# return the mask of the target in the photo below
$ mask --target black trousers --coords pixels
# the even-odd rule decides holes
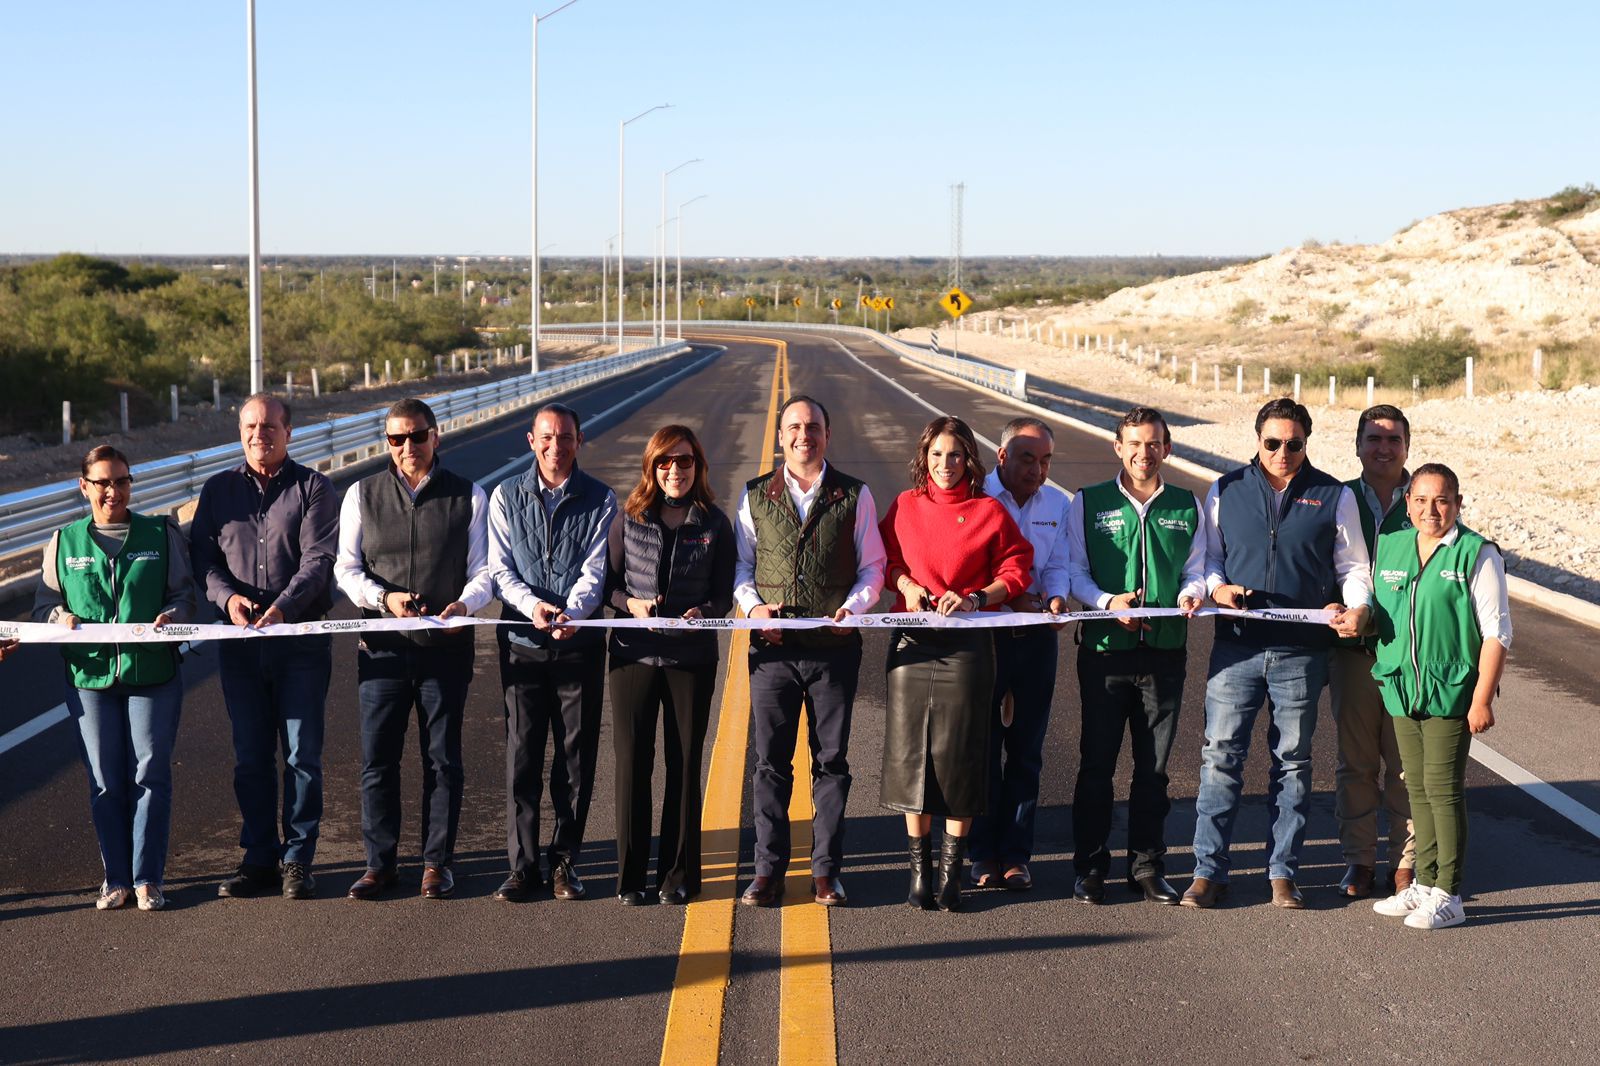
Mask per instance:
[[[686,666],[659,666],[642,663],[618,663],[613,659],[608,676],[616,766],[615,783],[619,893],[645,890],[650,850],[652,785],[657,721],[661,718],[665,775],[656,876],[658,891],[698,894],[701,887],[701,770],[718,663]]]
[[[527,650],[501,639],[500,660],[506,719],[507,846],[510,870],[538,880],[539,867],[541,802],[545,783],[545,751],[552,745],[548,783],[554,826],[548,849],[549,863],[575,860],[581,848],[593,790],[603,706],[605,665],[603,645],[592,641],[577,649]]]
[[[1043,755],[1057,678],[1058,634],[1046,625],[994,630],[995,683],[991,702],[987,813],[973,821],[968,856],[974,861],[1000,862],[1004,868],[1031,862],[1043,763]],[[1013,718],[1010,726],[1002,725],[1001,714],[1005,694],[1013,696]]]
[[[1110,875],[1111,855],[1107,847],[1114,810],[1113,779],[1125,730],[1130,735],[1133,772],[1128,805],[1129,876],[1138,877],[1164,874],[1164,823],[1169,810],[1167,762],[1175,735],[1186,671],[1186,652],[1182,649],[1138,649],[1101,653],[1080,646],[1077,663],[1082,708],[1081,759],[1073,800],[1074,864],[1077,874]]]
[[[748,660],[755,767],[753,775],[753,814],[756,833],[755,872],[762,877],[785,875],[792,851],[788,808],[793,788],[793,764],[802,701],[808,706],[813,810],[812,876],[835,876],[842,866],[845,810],[851,779],[848,762],[848,742],[861,658],[859,642],[838,647],[787,649],[780,645],[753,646]]]

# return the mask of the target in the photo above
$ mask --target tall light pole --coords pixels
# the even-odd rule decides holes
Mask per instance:
[[[679,205],[677,217],[676,291],[676,308],[677,328],[676,335],[678,340],[682,340],[682,225],[685,207],[706,198],[710,194],[701,194]]]
[[[617,290],[618,308],[618,354],[624,351],[625,296],[625,252],[624,247],[625,213],[624,209],[625,199],[625,130],[628,125],[655,111],[670,108],[670,103],[655,106],[619,123],[619,162],[617,260],[618,282]]]
[[[690,165],[704,160],[697,158],[686,161],[662,173],[661,188],[660,216],[661,220],[659,246],[660,262],[658,295],[659,299],[659,328],[656,343],[661,345],[665,340],[665,311],[666,305],[665,282],[666,233],[667,217],[667,188],[669,175]]]
[[[607,238],[602,259],[602,290],[600,303],[602,310],[602,331],[601,336],[602,342],[609,336],[609,312],[608,299],[609,295],[607,286],[609,273],[609,264],[612,246],[618,235],[614,234]]]
[[[262,392],[264,379],[261,316],[261,275],[257,101],[256,87],[255,0],[247,0],[248,141],[249,204],[249,276],[250,393]]]
[[[573,5],[579,0],[569,0],[542,16],[535,14],[532,21],[531,106],[531,237],[530,246],[532,253],[531,278],[530,361],[530,375],[539,373],[539,335],[541,304],[541,277],[538,235],[538,29],[540,21],[547,19]]]

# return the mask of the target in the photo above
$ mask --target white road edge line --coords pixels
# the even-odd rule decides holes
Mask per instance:
[[[1468,751],[1472,759],[1589,834],[1600,840],[1600,814],[1569,796],[1520,765],[1475,738]],[[868,364],[834,338],[830,338],[844,353],[864,368],[937,415],[944,413],[897,381]],[[994,444],[979,435],[978,440],[992,448]]]
[[[55,707],[14,728],[0,736],[0,756],[8,752],[59,723],[68,720],[70,716],[64,702]]]

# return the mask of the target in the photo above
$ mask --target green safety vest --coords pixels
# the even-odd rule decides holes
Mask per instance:
[[[1151,500],[1143,518],[1113,480],[1082,488],[1085,543],[1090,573],[1099,589],[1114,595],[1143,588],[1145,607],[1176,607],[1183,582],[1183,572],[1198,526],[1199,507],[1192,492],[1169,485]],[[1096,652],[1126,650],[1142,646],[1166,649],[1185,647],[1188,626],[1186,618],[1147,618],[1150,629],[1135,634],[1110,621],[1091,621],[1083,623],[1083,642]]]
[[[167,570],[167,518],[130,513],[128,535],[116,556],[108,556],[91,534],[92,516],[62,528],[58,537],[56,561],[58,581],[66,609],[83,621],[93,623],[141,623],[154,621],[166,600]],[[171,680],[176,670],[175,644],[72,644],[61,646],[73,686],[82,689],[103,689],[117,683],[142,686],[161,684]]]
[[[1452,544],[1440,544],[1426,564],[1420,564],[1415,527],[1380,536],[1375,571],[1376,616],[1378,639],[1373,676],[1378,682],[1386,710],[1394,717],[1462,717],[1467,714],[1478,677],[1478,660],[1483,640],[1471,595],[1470,577],[1486,539],[1459,524],[1457,537]]]
[[[1411,527],[1405,503],[1391,507],[1383,517],[1381,524],[1370,506],[1361,479],[1357,478],[1343,483],[1350,489],[1357,502],[1364,539],[1369,553],[1369,560],[1375,561],[1377,538],[1381,535],[1399,531]],[[1365,647],[1369,649],[1375,648],[1376,638],[1371,636],[1361,637],[1337,637],[1334,641],[1335,647]]]

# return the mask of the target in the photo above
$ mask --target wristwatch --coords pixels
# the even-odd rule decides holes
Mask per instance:
[[[969,598],[976,598],[978,609],[981,610],[987,606],[987,597],[985,589],[981,589],[973,591]]]

